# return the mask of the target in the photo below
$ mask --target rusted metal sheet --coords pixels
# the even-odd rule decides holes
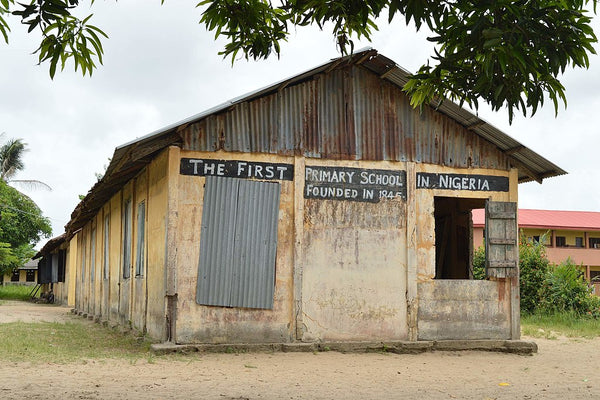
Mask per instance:
[[[250,101],[238,103],[218,115],[213,115],[182,130],[185,150],[214,151],[216,139],[222,135],[217,148],[230,151],[279,154],[283,155],[298,154],[316,158],[372,160],[411,161],[463,168],[477,167],[508,170],[510,166],[509,158],[496,147],[454,120],[432,108],[426,108],[421,111],[413,109],[401,88],[359,66],[353,65],[316,75],[311,79]],[[222,132],[219,132],[219,119],[223,119]]]
[[[196,300],[197,304],[269,309],[273,308],[274,281],[280,187],[278,183],[208,176],[206,179],[201,231],[200,252]]]
[[[412,161],[458,167],[478,167],[506,169],[517,166],[520,183],[560,175],[566,172],[494,127],[450,101],[436,102],[421,113],[410,106],[402,88],[411,75],[374,49],[367,49],[320,65],[310,70],[227,102],[118,147],[115,151],[105,176],[76,208],[66,229],[70,238],[126,182],[138,173],[156,153],[170,145],[181,145],[186,150],[211,151],[222,150],[304,156],[315,158]]]

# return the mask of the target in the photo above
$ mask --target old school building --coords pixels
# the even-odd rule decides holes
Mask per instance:
[[[519,339],[519,313],[516,210],[519,183],[561,175],[566,172],[476,116],[446,100],[415,111],[401,88],[410,75],[376,50],[366,49],[347,57],[341,57],[231,101],[116,148],[105,175],[74,210],[64,236],[39,252],[48,268],[58,267],[60,250],[66,266],[64,282],[55,282],[55,296],[82,314],[136,328],[157,340],[181,343],[309,342],[378,340]],[[472,209],[483,208],[494,240],[489,240],[488,280],[470,280],[472,245]]]

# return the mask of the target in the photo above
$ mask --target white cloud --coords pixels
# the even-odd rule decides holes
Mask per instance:
[[[164,4],[142,0],[131,0],[120,2],[96,2],[91,11],[96,24],[111,36],[105,42],[105,61],[90,79],[67,69],[50,81],[46,66],[36,66],[36,56],[29,55],[37,45],[17,23],[14,27],[9,45],[0,44],[0,88],[0,132],[6,132],[8,137],[22,137],[29,145],[30,151],[26,157],[26,170],[19,175],[23,178],[37,178],[48,183],[55,189],[51,192],[27,192],[53,221],[55,234],[60,234],[78,200],[78,194],[85,194],[95,181],[94,173],[102,171],[115,147],[238,96],[313,67],[339,55],[331,35],[314,28],[301,28],[283,45],[281,57],[258,62],[239,60],[234,65],[217,54],[225,43],[213,41],[213,35],[198,24],[201,12],[188,3],[171,1]],[[582,209],[600,211],[600,191],[594,168],[600,143],[600,97],[600,59],[593,55],[590,71],[570,71],[564,78],[570,106],[555,119],[550,103],[532,119],[517,117],[512,126],[508,125],[506,113],[494,114],[482,108],[479,115],[569,172],[569,176],[549,179],[542,184],[530,183],[520,186],[521,206],[531,208]],[[356,47],[372,46],[408,70],[415,71],[432,53],[431,43],[426,42],[426,31],[418,33],[399,20],[393,28],[382,22],[380,31],[373,33],[373,43],[358,41]]]

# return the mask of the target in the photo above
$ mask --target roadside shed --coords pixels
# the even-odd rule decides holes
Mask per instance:
[[[91,189],[74,211],[66,228],[68,280],[75,283],[66,296],[78,312],[138,329],[159,340],[177,343],[272,343],[381,340],[519,339],[518,253],[516,216],[518,183],[565,174],[563,170],[474,115],[446,100],[420,110],[413,109],[401,88],[410,74],[374,49],[365,49],[329,62],[236,99],[118,147],[103,178]],[[487,207],[487,280],[472,280],[472,209]]]

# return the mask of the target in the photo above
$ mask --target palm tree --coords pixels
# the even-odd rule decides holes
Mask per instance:
[[[14,178],[17,172],[24,169],[24,164],[22,158],[24,153],[28,151],[26,143],[21,139],[16,139],[12,138],[5,142],[0,148],[0,179],[7,183],[12,185],[16,184],[30,188],[44,188],[51,191],[51,187],[42,181],[31,179],[23,180]],[[0,134],[1,138],[4,134]]]

